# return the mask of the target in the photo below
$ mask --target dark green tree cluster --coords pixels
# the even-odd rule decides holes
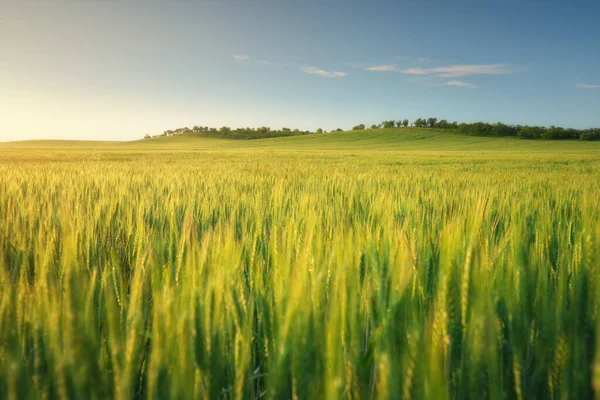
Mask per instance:
[[[398,128],[403,127],[407,127],[409,124],[408,118],[403,120],[399,120],[395,121],[393,120],[383,121],[379,126],[379,127],[388,129],[396,127]]]
[[[524,139],[569,139],[592,140],[596,140],[600,139],[600,129],[593,129],[581,130],[551,126],[550,128],[535,126],[524,126],[517,132],[517,136]]]
[[[311,131],[302,131],[298,129],[283,128],[279,130],[271,129],[270,127],[248,128],[239,128],[233,129],[226,126],[219,128],[204,126],[195,126],[191,128],[186,127],[173,130],[165,130],[162,134],[156,135],[146,135],[145,138],[147,139],[164,136],[185,135],[204,136],[223,137],[237,139],[254,139],[274,137],[305,135],[315,133]],[[320,128],[316,132],[321,133],[324,131]]]
[[[462,123],[455,125],[450,129],[456,130],[465,135],[478,136],[518,136],[517,134],[522,127],[518,126],[508,125],[500,123],[492,124],[481,122],[477,122],[475,123]]]
[[[382,122],[378,125],[373,123],[368,129],[376,129],[383,128],[390,129],[395,127],[399,128],[402,127],[406,127],[410,124],[408,118],[403,120],[387,120]],[[353,126],[352,130],[363,130],[368,128],[365,124],[357,124],[359,125]]]
[[[579,139],[582,140],[600,140],[600,128],[593,128],[585,130],[580,136]]]
[[[509,125],[501,123],[492,124],[484,122],[466,123],[449,122],[446,120],[437,120],[437,118],[419,118],[413,122],[414,127],[429,128],[435,128],[455,131],[464,135],[477,136],[504,137],[511,136],[523,139],[571,140],[600,140],[600,128],[580,129],[567,128],[552,126],[550,127],[534,126]]]
[[[508,125],[501,123],[492,124],[480,122],[468,124],[464,123],[459,124],[457,130],[463,134],[477,136],[515,136],[522,139],[570,140],[600,140],[600,128],[582,129],[565,128],[553,126],[549,127],[535,126]]]

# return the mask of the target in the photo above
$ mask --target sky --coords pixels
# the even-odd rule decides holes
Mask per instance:
[[[130,140],[184,126],[263,126],[329,130],[396,119],[430,117],[463,122],[483,121],[583,128],[600,126],[600,1],[590,1],[460,1],[245,0],[241,1],[113,1],[107,0],[61,1],[0,0],[0,141],[42,139]]]

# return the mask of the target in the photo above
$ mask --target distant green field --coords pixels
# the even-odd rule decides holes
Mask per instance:
[[[35,141],[0,143],[0,149],[17,148],[63,148],[130,149],[170,149],[187,150],[210,149],[240,149],[249,148],[295,150],[361,150],[384,151],[469,151],[473,150],[488,151],[555,151],[600,152],[600,142],[590,142],[555,140],[526,140],[514,138],[477,137],[460,135],[437,129],[407,128],[339,132],[252,140],[226,139],[187,135],[164,137],[127,142],[69,141]]]
[[[345,132],[256,140],[230,140],[185,136],[126,142],[24,142],[0,144],[0,398],[155,398],[246,398],[515,399],[554,398],[591,399],[600,397],[600,143],[468,137],[417,128]]]

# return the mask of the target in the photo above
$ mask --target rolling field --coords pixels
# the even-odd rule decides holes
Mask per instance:
[[[130,142],[30,142],[0,143],[0,398],[162,399],[215,398],[318,399],[470,399],[599,398],[600,383],[600,142],[548,141],[469,137],[413,128],[336,133],[245,141],[183,136]]]

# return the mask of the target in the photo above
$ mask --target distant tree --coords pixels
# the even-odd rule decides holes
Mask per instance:
[[[415,127],[425,127],[426,125],[426,121],[423,119],[419,118],[415,120],[413,124],[414,124]]]
[[[437,122],[437,118],[428,118],[427,121],[427,126],[431,127],[431,128],[435,127],[435,126]]]
[[[364,124],[360,124],[355,126],[351,129],[354,130],[363,130],[365,129],[365,125]]]
[[[443,119],[434,124],[436,128],[444,129],[448,129],[450,126],[450,125],[447,120]]]
[[[542,137],[544,133],[545,129],[541,127],[535,126],[524,126],[518,133],[518,137],[524,139],[538,139]]]
[[[175,130],[172,134],[183,134],[191,132],[191,130],[187,127],[183,127]]]
[[[585,141],[600,140],[600,128],[590,128],[592,129],[588,129],[581,131],[581,133],[579,139],[583,141]]]
[[[408,119],[404,119],[402,122],[403,126],[406,127],[409,125],[409,121]]]
[[[224,126],[219,129],[219,132],[224,135],[229,135],[231,132],[231,128],[226,126]]]
[[[334,131],[339,132],[341,132],[344,131],[340,128],[338,128]]]
[[[376,124],[372,124],[370,128],[373,129],[378,129],[379,126]]]
[[[323,129],[322,128],[318,128],[316,131],[316,133],[323,133]]]
[[[517,131],[514,126],[508,125],[498,122],[498,123],[494,125],[494,135],[497,136],[516,136],[517,132]]]
[[[147,134],[144,136],[144,139],[150,139],[151,137],[151,135]]]
[[[550,128],[546,129],[543,133],[542,138],[547,139],[561,139],[564,135],[564,128],[560,127],[552,126]]]
[[[262,126],[256,129],[256,133],[261,136],[266,137],[270,136],[270,131],[271,131],[270,127]]]
[[[391,120],[387,121],[385,121],[382,123],[383,127],[388,129],[390,128],[394,128],[395,124],[395,121]]]

